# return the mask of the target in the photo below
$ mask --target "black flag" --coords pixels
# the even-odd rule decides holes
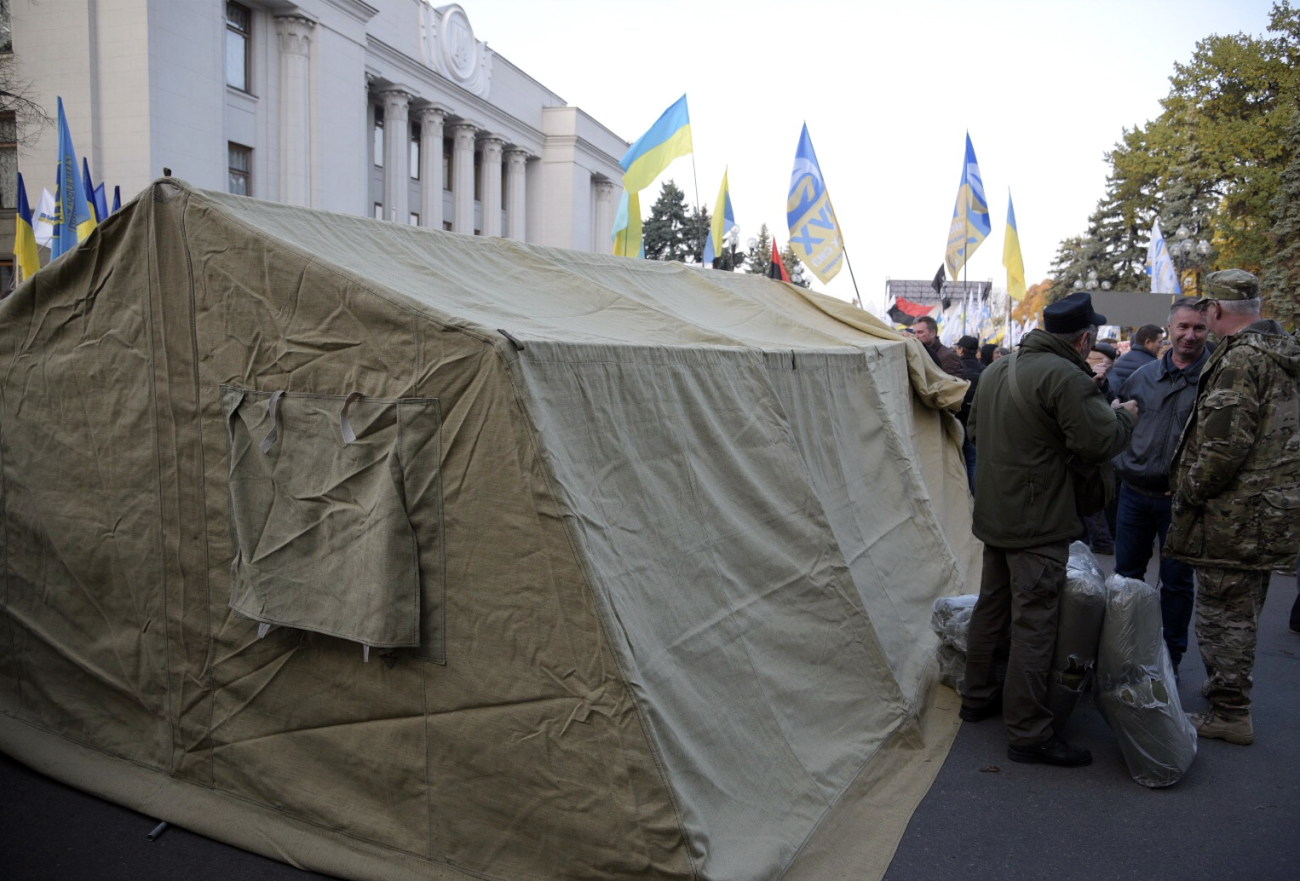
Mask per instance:
[[[945,278],[945,267],[942,262],[932,282],[931,286],[937,295],[941,294]]]

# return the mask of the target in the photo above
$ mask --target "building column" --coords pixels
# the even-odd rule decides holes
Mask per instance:
[[[520,149],[510,149],[506,153],[507,170],[505,184],[506,212],[506,237],[521,241],[526,240],[526,166],[529,153]]]
[[[593,220],[593,249],[598,253],[605,253],[612,250],[611,235],[615,214],[615,194],[618,188],[614,182],[604,178],[596,178],[594,182],[595,194],[595,212]]]
[[[484,236],[500,237],[502,230],[502,156],[504,141],[494,136],[487,136],[482,141],[482,186],[481,190],[482,232]]]
[[[453,207],[452,232],[474,234],[474,151],[477,126],[463,122],[452,125],[453,139],[452,175]]]
[[[280,75],[280,201],[297,206],[310,206],[311,200],[310,57],[311,39],[316,23],[302,16],[286,15],[274,18],[278,38]]]
[[[384,111],[384,202],[385,218],[403,224],[407,223],[409,218],[408,192],[409,182],[409,124],[408,117],[411,94],[401,89],[389,89],[380,92]]]
[[[445,111],[428,106],[420,111],[421,136],[420,155],[421,159],[422,205],[421,215],[424,226],[439,229],[443,227],[443,147]]]

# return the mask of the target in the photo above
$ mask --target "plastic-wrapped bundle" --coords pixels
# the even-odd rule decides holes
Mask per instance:
[[[1186,773],[1196,755],[1197,733],[1183,713],[1168,652],[1162,637],[1162,619],[1158,591],[1142,581],[1113,575],[1106,582],[1108,596],[1097,667],[1098,703],[1108,724],[1117,736],[1121,751],[1133,780],[1151,788],[1173,785]]]
[[[935,601],[932,613],[931,628],[941,638],[937,653],[940,671],[940,681],[960,692],[965,670],[967,641],[972,613],[978,596],[972,594],[952,597],[942,597]]]
[[[1106,605],[1106,589],[1104,576],[1087,544],[1078,540],[1070,545],[1066,574],[1066,581],[1059,602],[1057,641],[1049,683],[1047,704],[1054,717],[1054,729],[1059,735],[1092,679]]]

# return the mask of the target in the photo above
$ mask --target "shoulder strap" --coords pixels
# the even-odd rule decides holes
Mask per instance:
[[[1048,418],[1041,408],[1031,406],[1024,396],[1018,382],[1016,367],[1019,354],[1021,350],[1017,351],[1007,356],[1008,362],[1008,377],[1009,385],[1014,402],[1023,415],[1036,420],[1042,425],[1049,429],[1049,434],[1054,436],[1059,430]]]

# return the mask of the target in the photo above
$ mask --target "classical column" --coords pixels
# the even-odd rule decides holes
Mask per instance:
[[[463,122],[452,125],[453,139],[452,175],[453,209],[452,229],[454,232],[474,234],[474,151],[477,126]]]
[[[506,237],[521,241],[526,239],[526,168],[528,153],[521,149],[510,149],[505,153],[507,166],[505,185],[506,211]]]
[[[280,200],[291,205],[310,206],[311,200],[310,56],[311,39],[316,23],[302,16],[286,15],[274,18],[278,38],[280,78]]]
[[[615,193],[618,188],[614,182],[604,178],[594,179],[595,194],[595,214],[593,220],[593,249],[598,253],[607,253],[612,249],[611,235],[615,212]]]
[[[380,92],[384,111],[384,204],[385,218],[403,224],[409,221],[408,193],[409,177],[409,104],[412,96],[408,92],[398,89],[390,89]]]
[[[494,136],[487,136],[482,141],[482,185],[481,189],[482,235],[499,237],[501,233],[502,201],[502,156],[504,141]]]
[[[445,111],[432,107],[422,108],[419,114],[421,129],[421,143],[420,147],[422,195],[421,216],[423,226],[442,230],[443,222],[443,147]]]

